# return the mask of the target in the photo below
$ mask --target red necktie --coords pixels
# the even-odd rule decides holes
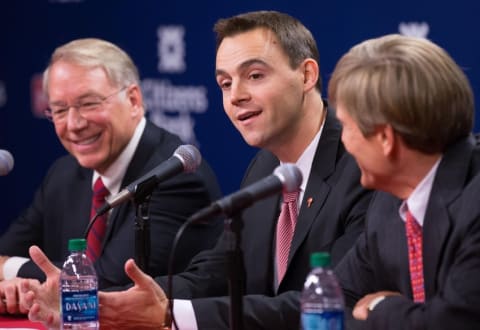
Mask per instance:
[[[276,254],[277,272],[278,284],[282,280],[287,268],[288,259],[291,243],[293,236],[297,219],[297,200],[299,195],[299,191],[288,193],[283,192],[283,200],[277,225],[276,236]]]
[[[414,302],[423,303],[425,300],[422,253],[422,229],[411,213],[407,209],[406,218],[406,231],[408,248],[410,276],[413,295]]]
[[[97,218],[90,230],[87,237],[87,255],[93,262],[99,257],[101,250],[102,242],[105,235],[107,224],[108,212]],[[100,177],[96,181],[93,188],[93,192],[91,209],[90,218],[94,217],[97,211],[105,202],[105,198],[109,193],[108,189],[104,185]]]

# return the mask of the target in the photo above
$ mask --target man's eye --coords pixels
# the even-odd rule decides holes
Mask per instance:
[[[59,109],[54,109],[52,110],[52,114],[56,116],[61,116],[66,114],[68,110],[68,108],[61,108]]]
[[[255,80],[259,79],[263,77],[263,74],[259,73],[252,73],[250,76],[250,78]]]
[[[227,89],[231,86],[231,82],[227,81],[219,83],[220,88],[223,89]]]
[[[78,107],[85,109],[93,109],[97,108],[100,104],[100,102],[94,101],[96,102],[91,101],[93,102],[87,102],[83,103]]]

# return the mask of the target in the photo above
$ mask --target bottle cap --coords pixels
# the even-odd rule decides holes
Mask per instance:
[[[316,252],[311,254],[310,259],[310,265],[312,268],[329,266],[331,258],[330,259],[330,254],[326,252]]]
[[[86,249],[86,240],[84,239],[70,239],[68,245],[69,252],[70,251],[81,251]]]

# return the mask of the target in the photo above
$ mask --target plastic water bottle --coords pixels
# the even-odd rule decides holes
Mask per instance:
[[[312,269],[308,275],[305,282],[301,297],[301,317],[302,329],[307,330],[343,330],[344,326],[344,300],[342,292],[335,275],[330,267],[330,256],[328,253],[318,252],[311,255],[310,262]]]
[[[90,259],[85,255],[86,243],[86,239],[70,239],[68,246],[70,253],[63,265],[60,277],[61,324],[61,329],[99,329],[98,316],[98,282],[95,270]]]

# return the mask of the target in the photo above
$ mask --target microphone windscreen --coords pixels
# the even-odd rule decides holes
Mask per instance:
[[[14,165],[14,160],[12,155],[9,151],[5,150],[0,150],[0,176],[2,176],[6,175],[13,169]]]
[[[179,158],[182,163],[184,167],[184,172],[194,172],[200,165],[202,158],[200,153],[197,148],[192,145],[181,145],[175,150],[174,155],[175,157]]]
[[[302,174],[300,170],[296,165],[290,163],[286,163],[277,167],[274,171],[274,175],[278,177],[282,183],[284,192],[293,192],[299,189],[303,179]]]

